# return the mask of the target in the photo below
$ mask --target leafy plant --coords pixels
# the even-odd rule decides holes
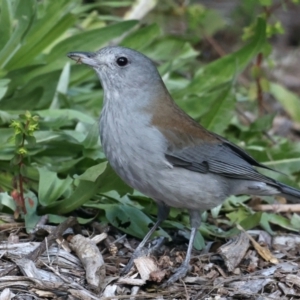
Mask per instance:
[[[50,214],[50,222],[60,222],[58,215],[68,214],[81,206],[96,208],[101,212],[95,218],[108,221],[122,231],[141,238],[147,231],[152,220],[149,215],[156,215],[156,208],[150,200],[127,186],[119,179],[107,163],[100,145],[97,119],[101,109],[102,93],[98,80],[92,70],[70,62],[65,55],[70,51],[93,51],[110,43],[116,43],[141,51],[159,63],[159,71],[177,103],[193,117],[209,129],[225,135],[246,149],[259,160],[286,173],[287,177],[273,173],[273,177],[295,186],[300,167],[299,150],[300,144],[276,136],[276,144],[265,137],[264,132],[272,123],[273,115],[259,118],[249,126],[242,125],[234,112],[235,104],[252,103],[248,91],[254,85],[266,78],[262,70],[262,63],[257,61],[261,53],[268,54],[268,35],[279,33],[281,25],[271,25],[267,14],[258,17],[245,31],[246,42],[238,50],[207,64],[199,58],[197,31],[202,32],[204,39],[225,27],[225,21],[221,19],[211,28],[209,20],[216,17],[217,13],[195,4],[185,8],[163,8],[190,17],[186,36],[169,35],[156,23],[145,24],[137,21],[125,21],[113,14],[115,7],[131,6],[131,2],[99,1],[87,5],[78,0],[45,1],[27,0],[1,0],[0,5],[0,66],[0,206],[3,212],[13,212],[20,206],[20,212],[25,219],[27,230],[33,227],[41,214]],[[260,225],[272,233],[271,222],[291,230],[298,228],[295,221],[254,212],[244,204],[246,197],[232,197],[221,208],[216,208],[213,212],[214,219],[221,213],[226,213],[227,221],[216,225],[204,224],[201,228],[202,235],[226,237],[236,232],[235,228],[228,230],[236,222],[241,223],[245,229]],[[298,120],[297,106],[298,96],[288,91],[280,85],[271,82],[267,85],[270,92],[276,96],[294,120]],[[188,223],[185,212],[173,209],[165,226],[183,229]],[[239,81],[240,74],[245,70],[255,59],[250,86],[245,88]],[[259,8],[270,7],[269,3],[254,1]],[[196,244],[199,249],[203,246],[203,239],[199,233]],[[162,228],[157,234],[169,236]],[[158,10],[151,15],[158,15]]]

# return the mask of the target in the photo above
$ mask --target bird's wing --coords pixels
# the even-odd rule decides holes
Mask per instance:
[[[233,178],[260,181],[268,183],[274,183],[271,178],[269,178],[257,172],[254,166],[269,169],[268,167],[261,164],[249,155],[242,149],[223,138],[207,131],[211,138],[204,141],[200,138],[196,138],[185,133],[172,130],[172,132],[165,132],[165,135],[168,136],[168,148],[165,154],[166,159],[174,166],[184,168],[195,172],[206,173],[210,172]]]

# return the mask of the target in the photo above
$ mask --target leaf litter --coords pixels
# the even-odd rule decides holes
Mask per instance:
[[[297,235],[283,232],[271,238],[267,232],[262,230],[244,230],[239,225],[240,233],[229,240],[216,240],[201,251],[194,250],[190,265],[190,271],[184,279],[169,287],[162,289],[160,287],[181,263],[185,256],[186,245],[176,243],[176,236],[172,243],[155,238],[145,250],[145,255],[134,260],[135,265],[127,275],[120,277],[120,272],[128,261],[137,243],[136,239],[123,235],[117,228],[101,226],[98,222],[91,227],[85,226],[81,229],[75,218],[71,217],[57,226],[38,225],[33,233],[28,235],[10,220],[11,228],[3,232],[0,247],[0,299],[194,299],[280,299],[294,299],[300,297],[300,262],[299,257],[300,241]],[[158,239],[159,248],[155,243]]]

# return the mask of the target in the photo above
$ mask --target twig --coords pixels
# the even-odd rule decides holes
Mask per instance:
[[[42,241],[39,247],[38,247],[30,253],[26,255],[26,258],[32,260],[32,261],[36,261],[41,254],[45,252],[47,248],[50,248],[52,244],[56,241],[57,238],[60,238],[67,228],[73,227],[77,224],[77,220],[73,217],[69,217],[68,219],[63,222],[58,226],[57,226],[56,230]]]
[[[217,41],[211,36],[206,35],[205,32],[202,32],[202,34],[205,39],[212,47],[220,57],[222,57],[226,55],[226,53]]]
[[[261,84],[261,76],[260,71],[261,73],[261,67],[263,59],[263,55],[264,54],[260,53],[257,55],[256,62],[256,67],[258,71],[258,73],[255,79],[257,92],[257,96],[259,109],[259,114],[261,117],[264,113],[265,109],[264,110],[263,99],[263,92]]]
[[[263,205],[256,205],[253,207],[252,208],[257,211],[266,211],[285,212],[300,212],[300,204],[265,204]]]

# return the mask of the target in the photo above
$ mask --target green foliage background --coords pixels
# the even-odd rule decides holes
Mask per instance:
[[[281,137],[273,137],[275,144],[263,135],[263,131],[271,127],[274,115],[258,118],[248,127],[241,124],[235,112],[236,103],[245,104],[256,113],[256,102],[252,99],[249,91],[254,84],[255,74],[248,89],[241,85],[237,78],[261,51],[267,56],[270,51],[268,36],[270,32],[278,34],[282,27],[269,23],[265,15],[257,15],[245,28],[244,41],[240,38],[240,49],[208,64],[200,60],[197,45],[200,31],[212,35],[225,26],[225,22],[217,13],[197,4],[191,5],[180,13],[186,16],[187,26],[186,36],[171,34],[161,28],[159,10],[153,12],[150,18],[139,20],[124,20],[119,10],[132,8],[133,1],[94,1],[91,5],[79,0],[42,1],[32,0],[0,0],[0,211],[11,214],[19,209],[28,231],[34,226],[42,214],[49,214],[51,223],[61,222],[64,214],[70,213],[81,206],[99,209],[99,213],[95,218],[101,221],[107,221],[123,231],[140,238],[146,234],[156,212],[155,204],[149,199],[128,187],[117,177],[106,162],[99,140],[97,120],[102,106],[102,89],[92,69],[75,64],[65,56],[70,51],[94,51],[108,44],[117,44],[130,47],[142,52],[158,63],[160,72],[166,84],[177,103],[189,114],[209,129],[223,135],[244,148],[260,161],[288,175],[272,173],[272,177],[299,188],[300,144]],[[273,234],[272,223],[291,230],[299,230],[299,218],[296,214],[288,218],[280,215],[254,212],[243,203],[249,198],[244,196],[229,198],[222,207],[213,210],[212,215],[215,219],[215,225],[204,224],[201,228],[201,233],[207,236],[228,236],[237,232],[233,225],[237,222],[247,229],[260,225]],[[268,82],[268,92],[272,93],[295,121],[300,121],[299,97],[276,83]],[[189,220],[184,212],[174,209],[164,227],[173,227],[185,230]],[[24,185],[26,214],[22,213],[13,191],[20,193],[20,177]],[[273,1],[266,2],[250,1],[259,8],[270,5]],[[198,249],[204,245],[200,232],[195,245]],[[38,115],[38,126],[30,129],[28,125]],[[167,232],[160,228],[158,235],[168,236]],[[80,222],[85,223],[92,219],[79,218]],[[234,227],[230,230],[222,230],[223,224],[227,228]],[[227,217],[217,219],[220,214]],[[172,7],[173,12],[180,8]],[[202,219],[208,218],[205,212]],[[269,202],[274,199],[265,198]]]

